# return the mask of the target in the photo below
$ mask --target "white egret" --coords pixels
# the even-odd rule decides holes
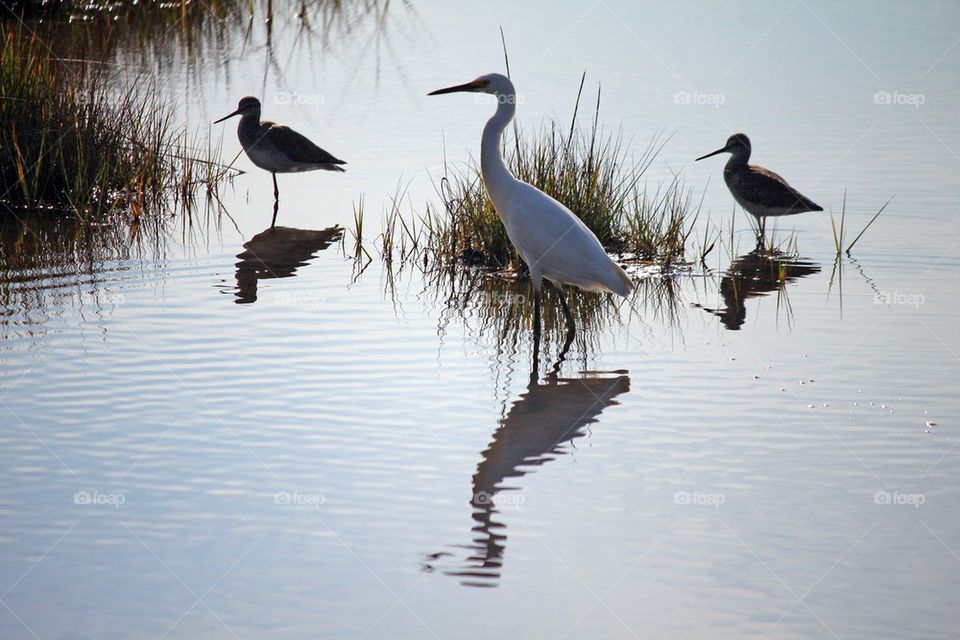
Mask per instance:
[[[494,73],[481,76],[470,82],[434,91],[427,95],[437,95],[457,92],[478,92],[496,96],[498,104],[495,114],[485,125],[481,142],[481,173],[486,190],[507,231],[508,236],[529,268],[535,292],[534,331],[538,336],[540,329],[540,294],[543,278],[551,281],[558,290],[569,331],[575,330],[575,324],[562,289],[566,283],[587,291],[608,292],[626,296],[633,286],[629,277],[608,255],[594,233],[565,206],[539,189],[514,177],[505,164],[500,149],[501,134],[516,113],[516,92],[511,80],[503,75]]]

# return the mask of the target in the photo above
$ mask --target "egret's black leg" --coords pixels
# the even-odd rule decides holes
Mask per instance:
[[[539,341],[541,330],[541,309],[540,290],[535,290],[534,299],[534,312],[533,325],[534,337]]]
[[[562,289],[562,285],[555,285],[559,295],[563,312],[565,316],[568,333],[573,334],[576,330],[576,325],[573,317]]]
[[[557,361],[552,367],[550,372],[545,376],[545,380],[556,380],[559,375],[562,366],[575,338],[575,330],[568,326],[564,342],[559,352]]]
[[[540,326],[541,322],[540,297],[540,291],[535,289],[534,298],[534,319],[533,334],[534,338],[533,351],[533,361],[530,379],[531,384],[536,384],[538,377],[540,340],[541,336]]]
[[[560,368],[565,359],[567,354],[575,338],[575,330],[568,326],[568,328],[563,345],[558,356],[558,359],[554,367],[553,374],[555,378],[559,373]]]

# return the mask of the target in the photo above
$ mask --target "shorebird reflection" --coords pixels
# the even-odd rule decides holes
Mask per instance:
[[[702,308],[718,317],[728,330],[739,330],[746,321],[746,300],[762,296],[774,291],[783,290],[786,284],[801,278],[820,272],[820,267],[814,262],[775,250],[758,248],[732,261],[720,283],[720,292],[724,306],[718,309]]]
[[[321,251],[340,238],[342,231],[341,227],[335,226],[321,230],[307,230],[284,227],[272,227],[256,235],[243,246],[245,250],[237,255],[236,276],[237,287],[235,292],[237,304],[246,304],[256,302],[258,294],[258,281],[267,279],[293,277],[298,268],[305,266]]]
[[[514,403],[493,434],[493,440],[483,452],[472,481],[473,543],[466,545],[470,555],[457,568],[445,569],[444,573],[458,578],[466,586],[496,587],[502,570],[506,539],[506,526],[496,518],[500,511],[515,503],[520,488],[516,483],[506,484],[507,479],[521,478],[551,460],[569,452],[568,443],[584,435],[585,428],[598,421],[600,414],[608,407],[618,404],[616,398],[629,391],[630,381],[626,371],[588,371],[571,378],[560,377],[559,369],[573,336],[570,332],[560,359],[541,383],[535,366],[526,390]],[[436,560],[445,553],[431,556],[429,560]]]

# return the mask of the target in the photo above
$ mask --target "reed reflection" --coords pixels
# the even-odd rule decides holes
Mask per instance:
[[[437,269],[426,272],[424,291],[439,308],[438,334],[446,333],[451,325],[463,323],[471,336],[480,343],[494,344],[497,358],[528,349],[559,351],[566,333],[566,324],[556,292],[553,287],[544,287],[542,294],[542,332],[540,342],[532,338],[533,292],[531,282],[508,274],[461,268],[457,269]],[[682,337],[681,319],[687,308],[673,277],[655,273],[634,281],[634,291],[626,301],[608,294],[597,294],[573,289],[567,290],[567,299],[576,323],[573,351],[581,368],[589,368],[591,359],[612,334],[624,337],[646,335],[654,331]],[[392,292],[399,275],[387,271],[387,289]],[[498,379],[504,368],[494,367]]]
[[[520,478],[559,456],[569,453],[569,443],[584,435],[586,428],[597,421],[604,410],[619,403],[616,399],[630,390],[628,371],[585,371],[574,377],[561,377],[560,369],[574,336],[569,332],[558,360],[541,382],[535,365],[526,389],[513,404],[493,434],[493,440],[484,451],[472,479],[471,492],[473,542],[465,546],[470,554],[458,567],[444,570],[445,574],[456,577],[465,586],[494,587],[498,585],[503,567],[507,536],[501,513],[517,503],[521,484],[509,480]]]
[[[21,29],[25,38],[35,35],[79,72],[89,60],[151,73],[157,79],[166,78],[174,69],[203,90],[202,80],[213,72],[229,83],[237,70],[235,66],[252,52],[264,52],[270,69],[282,77],[291,57],[308,59],[316,56],[316,51],[349,51],[354,64],[366,63],[372,54],[378,72],[382,59],[393,60],[384,53],[399,45],[389,30],[395,20],[403,34],[418,25],[416,12],[409,3],[378,0],[335,2],[324,0],[269,0],[265,2],[240,2],[236,0],[206,0],[202,2],[94,2],[75,0],[42,3],[35,0],[17,0],[3,3],[4,11],[0,11],[0,24],[16,35]]]
[[[256,302],[258,295],[258,284],[260,280],[294,277],[299,268],[306,266],[321,251],[340,239],[342,232],[342,227],[335,226],[322,230],[308,230],[285,227],[272,227],[256,235],[243,246],[245,250],[237,255],[235,304],[248,304]]]
[[[19,334],[42,331],[51,316],[58,316],[67,308],[78,308],[81,314],[109,315],[121,296],[118,292],[128,280],[135,281],[140,272],[134,267],[147,261],[161,261],[165,258],[168,236],[154,225],[143,225],[119,216],[104,224],[92,225],[76,217],[59,215],[46,211],[35,212],[4,209],[0,211],[0,340]]]
[[[790,314],[790,308],[786,290],[786,285],[801,278],[821,272],[820,266],[810,260],[776,249],[763,248],[759,246],[752,251],[733,260],[721,280],[719,289],[723,302],[723,307],[716,309],[700,307],[719,318],[727,330],[735,331],[740,329],[746,321],[746,300],[763,296],[774,291],[778,292],[778,304],[782,303]]]

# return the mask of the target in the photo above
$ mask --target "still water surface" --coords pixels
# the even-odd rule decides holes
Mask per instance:
[[[957,444],[960,125],[957,119],[960,11],[952,2],[913,5],[858,3],[488,3],[465,5],[429,1],[384,5],[310,37],[279,11],[269,40],[261,22],[217,38],[190,60],[172,41],[166,59],[115,54],[132,71],[148,70],[177,101],[187,122],[199,127],[232,111],[241,95],[261,95],[265,117],[290,124],[348,163],[346,174],[281,175],[280,229],[265,234],[272,212],[271,179],[241,156],[221,224],[175,221],[159,237],[145,229],[136,243],[33,222],[34,236],[16,225],[3,229],[3,318],[0,351],[0,635],[5,638],[482,638],[710,637],[725,638],[953,638],[960,621],[954,598],[960,585],[960,461]],[[349,229],[353,205],[361,195],[373,220],[401,183],[415,206],[431,197],[445,158],[460,163],[475,153],[491,103],[468,96],[427,99],[425,92],[503,68],[498,29],[504,26],[524,127],[569,117],[582,70],[591,94],[602,84],[601,120],[642,147],[658,128],[673,136],[648,173],[652,186],[679,170],[703,198],[712,223],[728,227],[734,209],[717,161],[691,162],[740,129],[751,135],[755,161],[782,173],[800,190],[836,213],[847,190],[849,224],[857,231],[892,194],[894,202],[848,258],[835,265],[828,212],[789,218],[802,261],[788,263],[786,288],[729,273],[770,273],[753,253],[746,220],[737,213],[735,245],[712,252],[708,271],[650,283],[624,304],[606,308],[558,364],[559,333],[552,330],[534,376],[527,332],[502,331],[497,319],[524,294],[493,285],[459,297],[411,268],[390,276],[377,260],[358,276]],[[223,129],[225,158],[240,150],[232,126]]]

